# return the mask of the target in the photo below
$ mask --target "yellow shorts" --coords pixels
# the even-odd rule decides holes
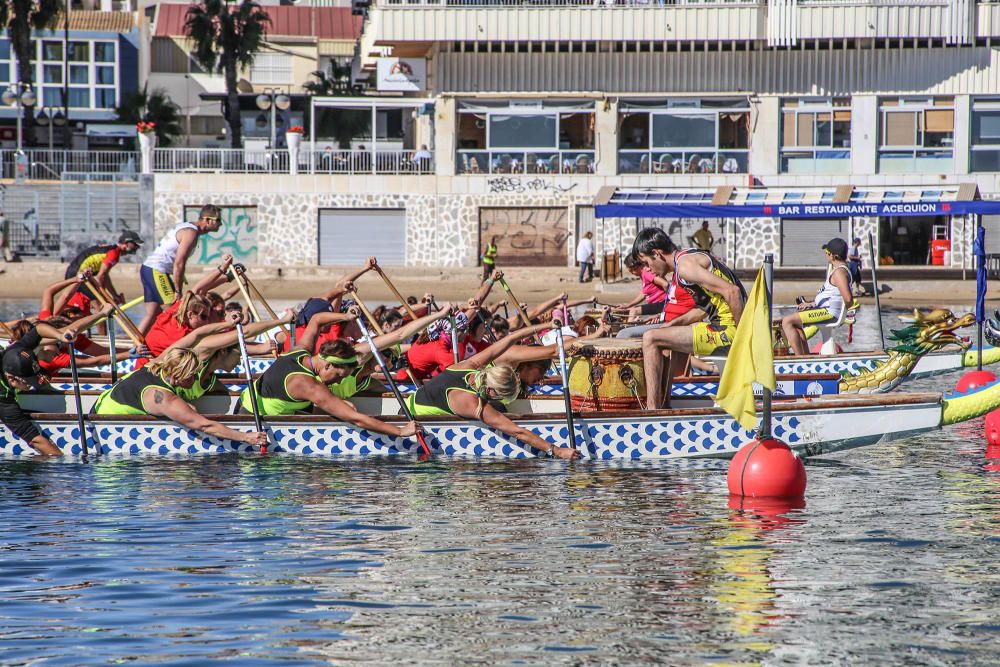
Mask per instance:
[[[699,322],[692,325],[692,333],[693,355],[700,356],[728,353],[736,332],[736,325],[716,325],[706,322]]]
[[[176,290],[171,276],[151,268],[143,264],[140,269],[140,277],[144,292],[144,302],[150,302],[157,303],[168,306],[174,302],[176,295]]]
[[[818,307],[799,311],[800,318],[803,325],[812,325],[821,324],[834,321],[837,319],[826,307]]]

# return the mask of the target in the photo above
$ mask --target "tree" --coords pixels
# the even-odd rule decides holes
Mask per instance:
[[[181,108],[171,100],[163,89],[155,89],[150,93],[145,85],[142,90],[125,96],[115,111],[120,121],[125,123],[154,122],[158,146],[169,147],[177,137],[181,136],[184,132],[180,122],[181,116]]]
[[[242,133],[237,82],[239,69],[252,67],[255,55],[264,44],[267,28],[271,22],[269,15],[256,0],[242,0],[238,2],[227,0],[203,0],[199,3],[190,5],[186,13],[185,34],[194,40],[194,51],[192,55],[197,63],[207,71],[224,74],[227,93],[226,114],[233,148],[240,148],[242,144]]]
[[[340,149],[350,148],[352,139],[370,132],[371,117],[369,112],[355,109],[342,109],[325,107],[317,110],[317,117],[313,119],[317,137],[334,137]],[[310,74],[316,80],[303,83],[302,88],[309,94],[319,96],[362,96],[362,87],[351,85],[351,64],[341,64],[331,60],[329,73],[317,70]]]
[[[30,86],[33,82],[33,69],[32,58],[36,43],[32,38],[32,30],[41,30],[53,27],[59,17],[62,6],[61,0],[1,0],[0,5],[0,25],[6,30],[17,60],[17,81]],[[29,144],[33,142],[34,113],[30,106],[22,108],[24,127],[24,134]]]

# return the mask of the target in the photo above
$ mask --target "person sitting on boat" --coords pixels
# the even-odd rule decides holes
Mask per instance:
[[[828,264],[825,281],[812,301],[798,304],[798,311],[785,316],[781,321],[782,330],[794,354],[805,355],[810,353],[804,329],[805,325],[819,325],[837,321],[854,298],[851,289],[851,274],[846,262],[849,247],[843,238],[834,238],[820,247],[825,251]]]
[[[657,315],[663,311],[669,287],[669,282],[665,277],[657,276],[646,268],[634,251],[627,254],[624,260],[625,267],[632,275],[641,278],[641,288],[638,294],[629,302],[616,305],[613,309],[616,312],[627,315],[630,321],[644,316]]]
[[[22,336],[2,353],[2,373],[0,373],[0,420],[15,436],[24,440],[39,453],[45,455],[62,455],[61,450],[46,436],[42,434],[16,400],[18,393],[38,390],[45,379],[34,350],[42,344],[44,339],[64,340],[67,335],[71,339],[75,337],[76,331],[71,328],[61,331],[44,322],[34,325]]]
[[[512,421],[501,412],[502,407],[518,397],[522,387],[537,383],[543,378],[551,363],[551,351],[546,348],[534,348],[525,353],[526,346],[515,347],[519,341],[553,325],[546,323],[520,329],[503,338],[485,350],[458,364],[451,365],[407,398],[409,409],[415,418],[449,415],[456,415],[471,420],[478,420],[536,449],[560,458],[571,459],[580,456],[575,449],[556,446]],[[540,351],[547,356],[537,358]]]
[[[647,404],[650,409],[667,408],[673,379],[683,371],[690,355],[703,356],[728,353],[746,298],[745,289],[733,271],[710,253],[694,249],[680,250],[662,229],[652,227],[641,230],[635,239],[633,250],[649,270],[662,277],[673,271],[678,287],[690,292],[696,307],[661,327],[643,333],[643,360],[647,391]],[[664,378],[664,354],[669,351],[669,370]]]
[[[76,360],[76,365],[81,368],[89,368],[126,360],[133,356],[133,352],[122,350],[114,353],[108,348],[98,344],[82,334],[78,334],[73,341],[74,347],[80,354]],[[35,351],[41,370],[50,377],[71,366],[70,352],[67,340],[53,341],[45,340]],[[113,305],[105,304],[98,313],[84,317],[72,322],[62,317],[50,317],[45,323],[62,330],[74,329],[78,331],[85,330],[98,320],[105,319],[113,312]]]
[[[200,414],[180,394],[181,390],[190,389],[198,380],[203,364],[195,352],[186,348],[173,348],[138,370],[123,378],[99,396],[93,410],[93,414],[119,416],[150,415],[168,419],[184,427],[215,437],[241,442],[255,446],[267,445],[267,437],[265,433],[237,431]]]
[[[269,368],[254,381],[259,412],[263,416],[284,416],[304,413],[315,408],[336,419],[370,431],[396,437],[413,436],[416,432],[416,424],[412,421],[400,428],[359,412],[353,404],[334,395],[329,386],[350,377],[362,364],[350,340],[338,339],[323,343],[316,354],[312,350],[313,341],[306,338],[303,345],[278,357]],[[238,411],[242,414],[253,413],[249,387],[241,393]],[[357,310],[351,313],[357,317]]]

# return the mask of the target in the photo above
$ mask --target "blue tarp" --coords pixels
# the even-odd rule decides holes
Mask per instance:
[[[857,203],[787,204],[761,205],[717,205],[694,203],[612,203],[595,206],[595,216],[599,218],[747,218],[771,217],[791,219],[800,218],[843,218],[857,216],[919,216],[976,214],[983,215],[1000,215],[1000,201],[974,201]]]

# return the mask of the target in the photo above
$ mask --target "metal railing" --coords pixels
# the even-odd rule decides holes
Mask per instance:
[[[497,151],[459,150],[456,156],[456,173],[465,175],[486,174],[593,174],[595,167],[595,151],[586,149],[551,151],[538,150],[518,152],[507,150]]]
[[[375,0],[375,6],[397,7],[402,6],[417,8],[464,7],[484,9],[517,7],[522,8],[537,8],[541,9],[566,7],[581,8],[591,7],[596,8],[621,7],[631,8],[644,7],[731,5],[764,5],[763,0]]]
[[[64,172],[103,173],[111,173],[134,177],[138,173],[139,153],[132,151],[101,151],[29,149],[23,151],[27,163],[26,178],[36,180],[60,180]],[[17,150],[0,150],[0,178],[16,179]]]
[[[622,149],[618,151],[618,173],[623,174],[707,174],[748,173],[749,150],[735,150],[715,151],[707,149],[695,150],[681,150],[667,151],[663,149],[644,150]]]
[[[297,165],[299,173],[320,174],[375,174],[382,175],[405,174],[434,174],[434,156],[428,151],[398,150],[315,150],[301,149],[298,154]],[[153,171],[159,173],[290,173],[290,158],[289,150],[197,149],[167,149],[155,149],[153,157]]]

